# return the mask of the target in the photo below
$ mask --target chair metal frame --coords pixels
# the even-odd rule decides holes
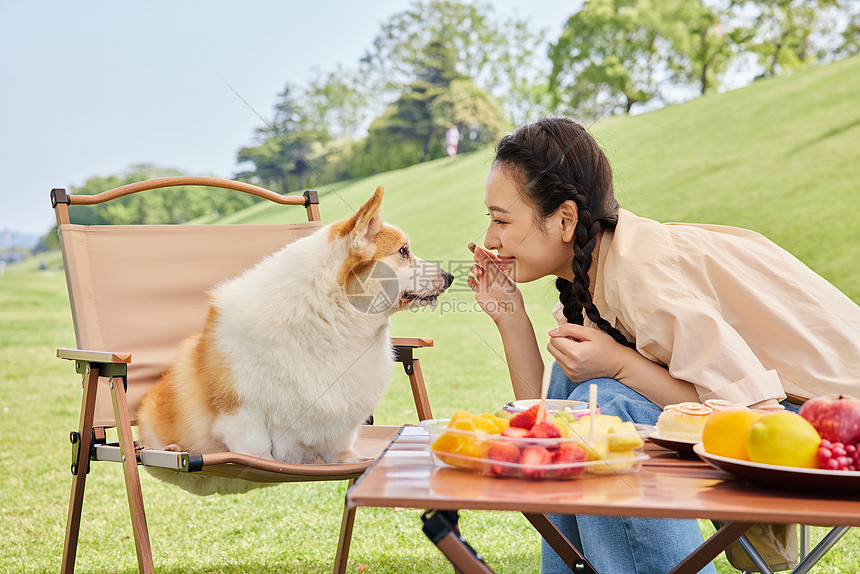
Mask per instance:
[[[285,464],[235,453],[198,453],[163,451],[136,448],[132,428],[133,418],[127,401],[128,369],[133,357],[127,350],[57,349],[57,357],[75,362],[75,371],[82,376],[82,400],[78,426],[70,434],[72,449],[71,475],[72,479],[61,570],[64,574],[74,572],[86,481],[92,461],[109,461],[122,463],[139,571],[147,573],[155,572],[139,474],[138,465],[169,468],[179,472],[195,472],[220,476],[236,476],[259,482],[290,482],[347,480],[350,487],[373,461],[344,464]],[[179,186],[205,186],[248,193],[282,205],[301,205],[306,209],[309,222],[321,222],[317,191],[308,190],[301,196],[282,195],[243,182],[207,177],[170,177],[135,183],[93,195],[71,195],[61,188],[52,189],[51,196],[58,227],[70,223],[68,207],[72,205],[93,205],[146,190]],[[401,363],[409,380],[419,420],[433,418],[419,360],[413,356],[415,349],[433,346],[433,339],[424,337],[392,338],[395,360]],[[345,505],[334,564],[334,573],[345,573],[356,510]],[[114,416],[113,426],[94,423],[97,389],[105,378],[109,384]],[[386,444],[395,436],[398,427],[373,427],[365,424],[361,432]],[[108,443],[107,430],[115,427],[118,443]]]

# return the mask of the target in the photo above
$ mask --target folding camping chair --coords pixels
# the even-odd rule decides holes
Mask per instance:
[[[140,572],[153,572],[153,561],[137,465],[142,465],[268,483],[331,480],[353,481],[364,472],[371,462],[348,464],[286,464],[230,452],[214,453],[169,452],[135,448],[132,431],[139,401],[169,366],[179,342],[202,327],[208,304],[207,290],[220,281],[231,278],[289,242],[312,233],[321,227],[317,192],[307,190],[303,196],[285,196],[245,183],[214,178],[172,177],[132,184],[91,196],[69,195],[62,189],[53,189],[50,196],[55,210],[75,330],[77,349],[57,349],[58,357],[74,361],[77,373],[83,377],[83,397],[78,428],[71,432],[73,474],[61,572],[70,573],[74,568],[85,485],[92,461],[110,461],[122,463]],[[252,194],[282,205],[301,205],[307,209],[308,223],[271,225],[76,225],[69,222],[69,206],[95,204],[151,189],[192,185],[227,189]],[[432,418],[418,358],[412,357],[414,348],[433,346],[432,338],[401,338],[392,340],[396,360],[401,362],[409,378],[419,419]],[[400,428],[363,425],[356,448],[361,455],[377,458]],[[334,571],[345,572],[356,509],[344,508]],[[118,442],[108,443],[107,430],[115,428]]]

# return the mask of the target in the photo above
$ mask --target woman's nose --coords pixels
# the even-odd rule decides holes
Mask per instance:
[[[491,225],[487,231],[485,235],[484,242],[484,247],[489,250],[498,250],[501,246],[501,242],[500,242],[497,234],[493,230]]]

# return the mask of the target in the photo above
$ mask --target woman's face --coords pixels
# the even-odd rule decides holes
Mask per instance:
[[[563,240],[562,217],[558,211],[549,217],[542,228],[538,223],[535,211],[525,200],[515,180],[508,175],[508,169],[498,164],[494,164],[487,177],[485,191],[485,202],[489,212],[490,221],[483,245],[489,250],[494,250],[508,267],[507,273],[515,282],[524,283],[551,275],[572,279],[571,265],[573,257],[572,243]]]

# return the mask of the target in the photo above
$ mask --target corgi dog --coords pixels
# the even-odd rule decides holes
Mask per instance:
[[[395,311],[433,304],[454,280],[451,274],[413,255],[405,232],[385,222],[381,216],[382,186],[354,215],[289,244],[244,273],[215,287],[210,293],[210,307],[202,331],[184,341],[174,364],[143,399],[138,411],[139,441],[145,448],[203,453],[229,451],[291,463],[358,462],[362,460],[352,448],[358,428],[373,413],[388,383],[393,365],[393,352],[389,337],[389,318]],[[147,466],[149,472],[197,494],[242,492],[263,485],[246,481],[181,473]]]

